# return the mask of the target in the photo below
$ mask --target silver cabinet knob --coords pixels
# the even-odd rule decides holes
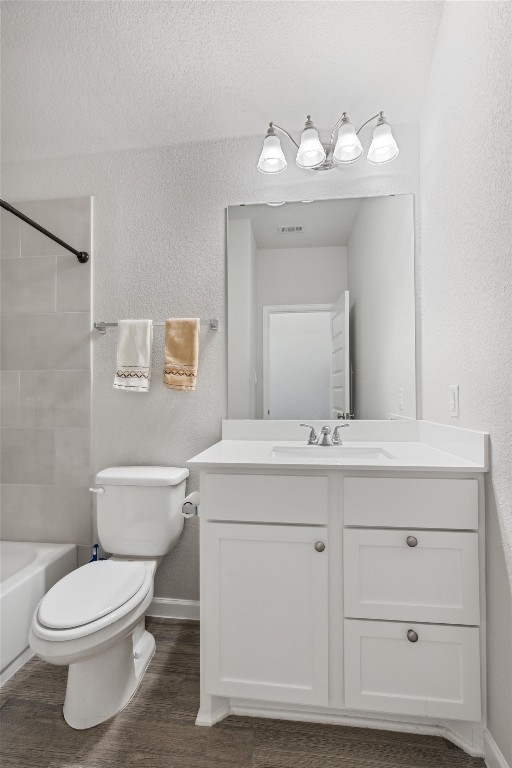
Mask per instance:
[[[407,631],[407,638],[410,642],[414,643],[418,641],[418,636],[417,632],[411,629]]]
[[[325,546],[324,542],[320,541],[317,541],[314,546],[315,546],[315,550],[318,552],[322,552],[325,550]]]
[[[418,543],[418,541],[416,537],[414,536],[409,536],[406,538],[406,542],[409,547],[416,547]]]

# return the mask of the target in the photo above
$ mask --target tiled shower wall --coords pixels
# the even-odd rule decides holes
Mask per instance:
[[[91,420],[90,352],[91,264],[79,264],[75,256],[2,209],[1,218],[1,489],[2,514],[0,534],[2,539],[50,542],[74,542],[81,546],[81,560],[85,559],[91,541],[90,456]],[[14,203],[21,211],[79,250],[91,251],[91,197]]]

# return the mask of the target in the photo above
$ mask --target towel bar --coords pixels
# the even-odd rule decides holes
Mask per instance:
[[[94,328],[101,334],[106,334],[106,329],[109,327],[117,327],[119,323],[115,322],[110,322],[100,321],[94,323]],[[210,330],[218,331],[219,327],[219,322],[217,318],[213,318],[209,320],[209,326]],[[155,326],[164,327],[166,322],[154,322],[153,325]]]

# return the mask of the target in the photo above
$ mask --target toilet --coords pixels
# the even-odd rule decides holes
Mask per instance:
[[[64,577],[43,597],[35,612],[30,631],[29,645],[38,657],[52,664],[69,666],[66,694],[63,711],[66,722],[75,729],[87,729],[109,719],[125,707],[135,692],[155,651],[155,639],[145,628],[145,614],[153,598],[154,576],[162,556],[171,551],[179,540],[183,527],[182,505],[189,471],[183,468],[148,466],[128,466],[104,469],[96,475],[97,513],[98,537],[105,551],[114,553],[110,559],[88,563]]]

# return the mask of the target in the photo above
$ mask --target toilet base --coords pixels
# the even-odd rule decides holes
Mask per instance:
[[[93,727],[114,716],[126,706],[134,695],[153,656],[155,648],[155,639],[145,628],[144,618],[132,632],[118,643],[93,657],[69,665],[66,695],[63,709],[64,719],[72,728],[81,730]]]

